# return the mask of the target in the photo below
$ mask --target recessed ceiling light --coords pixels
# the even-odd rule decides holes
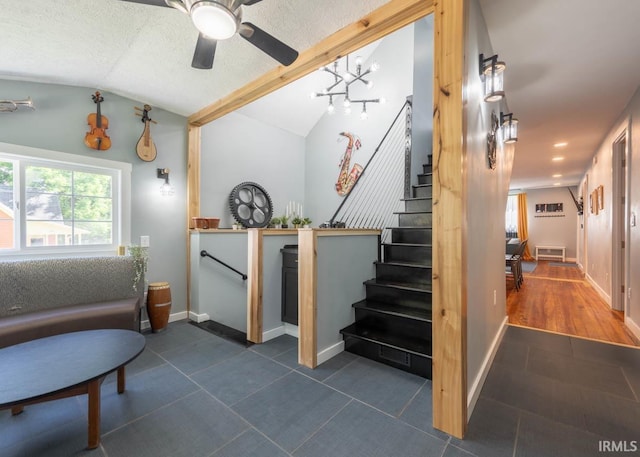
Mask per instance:
[[[555,174],[551,176],[554,178],[559,178],[563,176],[562,174]]]
[[[567,146],[568,144],[568,142],[560,142],[553,144],[553,147],[558,148],[562,148]]]
[[[552,160],[553,161],[560,161],[564,160],[564,157],[558,156],[557,157],[553,157]]]

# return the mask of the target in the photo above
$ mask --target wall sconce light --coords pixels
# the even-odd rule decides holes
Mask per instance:
[[[513,143],[517,142],[518,138],[518,120],[513,117],[513,113],[506,113],[500,112],[500,122],[502,127],[503,141],[505,143]]]
[[[484,100],[488,102],[493,102],[501,100],[504,96],[503,75],[507,65],[503,62],[498,61],[498,56],[497,54],[488,58],[484,58],[484,54],[480,54],[480,74],[484,87]]]
[[[160,188],[160,192],[162,196],[172,196],[175,192],[174,187],[170,184],[169,180],[169,176],[170,170],[167,168],[157,168],[157,178],[166,180],[165,181]]]

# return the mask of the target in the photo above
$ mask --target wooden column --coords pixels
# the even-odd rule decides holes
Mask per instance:
[[[434,22],[434,95],[433,142],[433,352],[433,427],[462,439],[466,430],[467,418],[467,406],[466,341],[467,331],[466,320],[467,286],[465,252],[465,212],[464,139],[463,98],[465,29],[465,0],[436,0]]]
[[[200,185],[201,141],[201,127],[189,123],[187,134],[188,147],[187,180],[187,244],[186,248],[187,262],[187,316],[189,316],[191,300],[191,253],[190,249],[191,241],[191,237],[189,229],[191,226],[191,218],[200,216]]]
[[[248,230],[248,265],[249,269],[248,273],[247,300],[247,340],[256,343],[262,343],[263,323],[263,274],[262,270],[263,264],[263,231],[260,229],[253,228]]]
[[[317,237],[315,231],[311,229],[300,229],[298,235],[298,314],[299,318],[298,363],[310,368],[315,368],[317,364]]]

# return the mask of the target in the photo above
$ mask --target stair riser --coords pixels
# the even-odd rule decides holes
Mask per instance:
[[[406,337],[420,339],[427,341],[431,341],[432,334],[431,329],[431,323],[414,319],[391,315],[377,312],[373,310],[355,308],[355,318],[357,322],[366,322],[367,327],[371,327],[394,334],[402,335]],[[426,355],[431,355],[431,351]]]
[[[423,173],[432,173],[433,171],[433,166],[430,164],[423,164]]]
[[[368,341],[363,340],[353,337],[345,336],[345,350],[361,356],[393,367],[411,373],[430,379],[432,378],[431,358],[427,357],[422,357],[387,347]]]
[[[392,228],[392,243],[402,243],[425,244],[431,244],[432,240],[432,230],[429,228],[412,229],[398,228]]]
[[[420,264],[420,265],[431,266],[432,251],[430,246],[412,246],[390,245],[384,245],[384,258],[386,262],[398,261],[402,262],[403,261]]]
[[[432,175],[431,173],[428,173],[424,174],[418,175],[418,183],[421,184],[432,184]]]
[[[430,198],[426,200],[405,200],[405,211],[423,211],[428,212],[432,211],[432,199]]]
[[[427,186],[425,187],[413,187],[413,197],[417,198],[426,197],[432,197],[432,190],[433,190],[432,186]]]
[[[415,284],[430,285],[432,281],[431,274],[431,268],[426,268],[410,267],[399,265],[381,263],[376,265],[376,276],[377,280],[392,281]]]
[[[409,214],[399,214],[399,227],[432,227],[432,213],[411,213]]]
[[[396,305],[405,306],[423,309],[430,309],[431,305],[431,293],[419,291],[399,290],[399,289],[370,284],[366,284],[366,296],[367,300],[377,301]]]

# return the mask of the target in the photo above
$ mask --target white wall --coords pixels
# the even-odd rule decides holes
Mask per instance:
[[[413,86],[412,129],[411,135],[412,151],[411,176],[412,184],[418,184],[418,174],[423,172],[422,165],[427,163],[428,157],[432,152],[433,120],[433,51],[434,44],[433,35],[433,14],[414,22],[414,53]]]
[[[191,270],[192,274],[191,291],[191,317],[195,320],[200,321],[207,320],[206,315],[212,320],[244,333],[247,331],[247,282],[238,274],[210,258],[200,256],[201,250],[205,250],[211,255],[244,274],[248,276],[248,238],[246,230],[219,232],[191,232]]]
[[[276,217],[282,215],[288,202],[293,200],[304,205],[305,167],[304,138],[237,113],[231,113],[202,127],[201,182],[201,216],[221,218],[220,227],[230,227],[233,221],[229,208],[229,194],[236,185],[246,181],[254,182],[262,186],[269,194],[273,203]]]
[[[364,166],[382,139],[384,134],[412,91],[413,73],[413,25],[410,25],[385,38],[365,63],[365,67],[376,60],[381,66],[380,70],[371,78],[375,85],[370,91],[362,92],[362,98],[375,97],[385,97],[387,101],[385,105],[375,104],[366,107],[370,117],[366,120],[359,119],[359,108],[354,106],[351,115],[345,117],[338,103],[334,115],[325,114],[311,131],[306,139],[305,205],[315,226],[330,219],[340,204],[342,199],[336,192],[334,187],[340,171],[339,165],[347,144],[346,138],[339,136],[340,132],[349,132],[361,138],[362,147],[359,151],[354,149],[349,169],[356,162]],[[353,98],[360,97],[354,90]]]
[[[577,259],[577,239],[576,224],[578,224],[578,216],[576,207],[571,195],[565,186],[541,189],[526,189],[527,201],[528,235],[528,245],[532,256],[535,256],[535,245],[560,246],[565,246],[567,259]],[[542,203],[563,203],[563,213],[535,213],[536,204]],[[577,187],[571,187],[572,192],[577,196]]]
[[[109,127],[106,132],[112,142],[112,147],[106,151],[98,151],[87,148],[84,144],[85,134],[88,130],[87,115],[95,112],[96,106],[90,97],[97,89],[3,80],[0,83],[0,99],[23,99],[31,95],[36,107],[35,111],[24,109],[11,113],[0,113],[0,142],[8,143],[132,163],[131,232],[127,236],[132,243],[139,244],[140,235],[150,235],[150,263],[147,277],[149,281],[167,281],[171,284],[172,300],[172,314],[186,310],[186,218],[186,118],[160,109],[152,109],[150,117],[158,123],[151,126],[151,136],[156,145],[158,154],[154,162],[144,162],[136,156],[135,146],[142,133],[144,126],[134,114],[134,106],[142,106],[145,101],[138,101],[103,92],[102,114],[109,119]],[[175,196],[163,198],[158,191],[163,181],[157,178],[156,168],[171,168],[170,179],[175,189]]]
[[[374,263],[378,256],[378,239],[377,235],[352,236],[318,236],[317,243],[317,348],[319,354],[334,348],[333,356],[337,352],[341,352],[343,339],[340,330],[354,322],[355,312],[351,305],[365,298],[366,292],[363,282],[376,276]]]
[[[498,145],[497,164],[494,170],[489,169],[487,164],[486,141],[492,111],[499,115],[501,108],[500,103],[484,103],[478,65],[478,57],[481,52],[488,56],[493,54],[485,22],[477,0],[470,0],[467,25],[465,98],[466,136],[466,156],[463,163],[466,186],[464,197],[465,201],[466,231],[463,235],[463,250],[466,254],[467,326],[467,374],[469,398],[472,402],[479,392],[495,342],[506,316],[506,295],[504,254],[505,250],[504,237],[505,213],[515,145]],[[503,105],[502,110],[508,112]]]
[[[631,128],[627,133],[627,146],[630,155],[628,180],[630,213],[640,217],[640,178],[640,149],[636,145],[640,145],[640,86],[601,143],[581,183],[580,189],[588,178],[587,194],[584,195],[585,203],[584,219],[586,238],[586,259],[585,272],[593,283],[606,294],[611,295],[612,245],[612,145],[623,130]],[[627,305],[625,321],[640,338],[640,289],[637,285],[640,278],[640,224],[634,227],[628,227],[629,235],[628,243],[629,263],[629,284],[632,289]],[[590,213],[588,196],[599,184],[604,186],[604,209],[597,215]]]

